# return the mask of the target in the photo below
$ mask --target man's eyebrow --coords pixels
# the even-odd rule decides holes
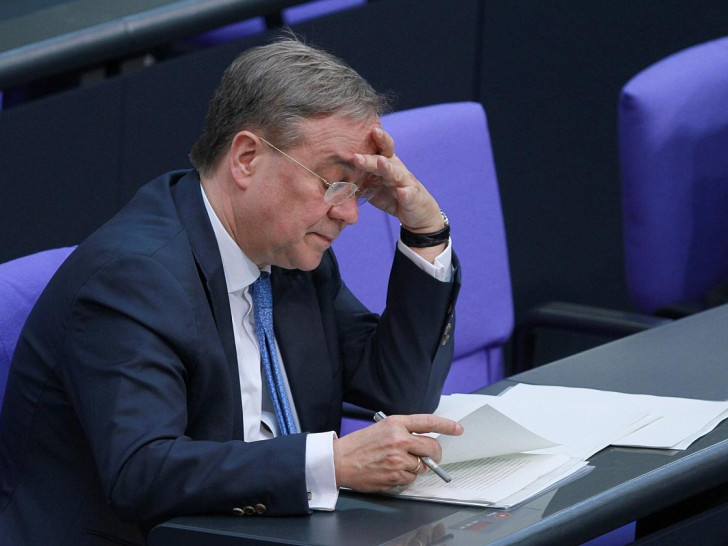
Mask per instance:
[[[357,168],[355,164],[351,161],[344,158],[338,155],[334,155],[327,159],[329,159],[331,165],[341,166],[349,170],[356,170]]]

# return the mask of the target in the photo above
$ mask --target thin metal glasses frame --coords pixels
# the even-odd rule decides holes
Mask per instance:
[[[264,138],[259,136],[260,140],[323,182],[327,188],[323,199],[332,206],[338,205],[355,196],[359,205],[368,201],[373,194],[373,189],[368,188],[361,190],[355,183],[339,181],[335,182],[330,182],[285,152],[280,149]],[[342,195],[342,189],[346,189]]]

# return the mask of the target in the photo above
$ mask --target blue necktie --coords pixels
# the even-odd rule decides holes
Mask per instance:
[[[298,433],[286,390],[276,352],[273,324],[272,293],[269,273],[262,271],[260,277],[251,286],[251,291],[257,336],[259,343],[263,371],[270,396],[275,412],[279,429],[281,435]]]

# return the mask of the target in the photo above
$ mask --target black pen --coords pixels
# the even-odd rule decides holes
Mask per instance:
[[[443,480],[447,483],[450,483],[452,479],[450,475],[445,471],[433,460],[427,456],[420,456],[419,459],[434,472]],[[374,414],[373,418],[375,422],[379,422],[387,417],[383,412],[380,411]]]

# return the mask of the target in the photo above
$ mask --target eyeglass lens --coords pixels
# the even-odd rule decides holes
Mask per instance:
[[[367,188],[360,190],[358,188],[355,184],[348,182],[334,182],[329,185],[324,197],[326,202],[331,205],[338,205],[344,202],[350,198],[356,196],[358,205],[366,203],[372,196],[374,192],[372,188]]]

